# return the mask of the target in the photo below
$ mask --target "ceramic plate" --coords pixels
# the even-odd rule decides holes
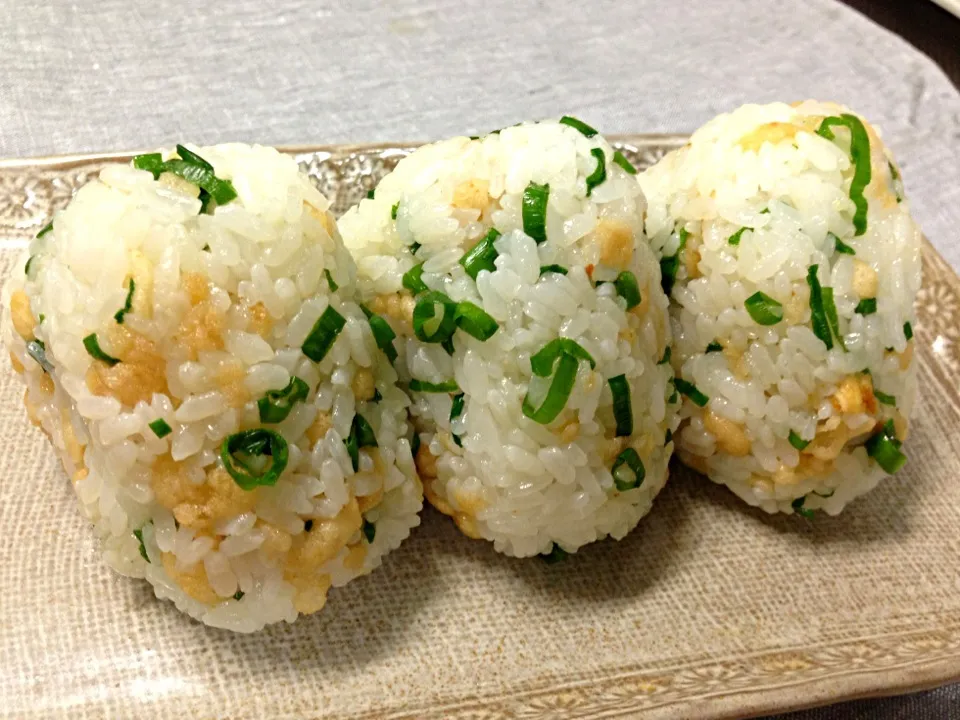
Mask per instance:
[[[21,403],[22,388],[5,359],[0,373],[0,624],[0,712],[17,718],[68,717],[391,718],[611,718],[645,713],[648,718],[738,718],[876,694],[900,693],[960,678],[960,403],[956,378],[960,364],[960,280],[927,243],[916,331],[921,392],[906,451],[911,459],[904,470],[835,518],[770,517],[735,500],[731,493],[677,466],[649,516],[623,541],[594,543],[560,565],[498,556],[487,543],[468,540],[436,512],[425,510],[422,527],[373,574],[332,592],[324,612],[247,637],[201,626],[155,598],[147,583],[118,577],[101,564],[92,534],[76,509],[71,486],[41,433],[27,422]],[[6,275],[18,251],[78,186],[120,155],[0,162],[0,270]],[[339,212],[363,196],[412,146],[358,146],[290,149]],[[648,165],[685,138],[637,135],[615,143],[639,166]]]

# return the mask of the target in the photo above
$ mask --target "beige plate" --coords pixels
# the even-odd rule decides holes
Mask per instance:
[[[72,491],[43,435],[28,424],[20,402],[21,386],[6,364],[0,376],[0,543],[0,711],[13,717],[286,718],[495,718],[580,717],[723,718],[768,713],[870,695],[904,692],[960,678],[960,405],[957,389],[960,280],[930,246],[926,244],[917,336],[921,396],[906,450],[911,460],[903,471],[836,518],[770,517],[737,502],[729,492],[678,467],[649,517],[623,542],[591,545],[561,565],[512,560],[458,534],[447,519],[427,510],[422,527],[373,574],[333,592],[323,613],[252,636],[238,636],[201,626],[155,598],[147,583],[116,577],[101,564],[94,539],[76,509]],[[103,162],[129,156],[88,156],[0,163],[0,270],[6,272],[18,250]],[[408,152],[410,146],[290,149],[341,213]],[[639,166],[647,166],[684,138],[637,135],[618,143]]]

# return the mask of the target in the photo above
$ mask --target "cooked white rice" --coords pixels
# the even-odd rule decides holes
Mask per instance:
[[[639,178],[649,203],[645,227],[654,248],[669,264],[686,232],[671,308],[676,374],[710,398],[703,409],[686,397],[677,442],[680,459],[730,488],[745,501],[769,512],[824,510],[834,515],[855,497],[871,490],[886,474],[866,448],[891,418],[899,440],[905,439],[916,390],[912,335],[913,303],[921,282],[919,229],[912,220],[896,167],[876,131],[864,121],[872,176],[863,194],[867,202],[866,231],[857,235],[852,189],[856,164],[851,159],[851,130],[834,125],[832,140],[817,134],[825,118],[851,112],[839,105],[809,101],[796,105],[749,105],[715,119],[696,132],[687,146],[669,155]],[[841,340],[831,332],[832,349],[813,331],[809,269],[815,264],[821,288],[833,288]],[[782,304],[783,319],[771,325],[757,324],[745,306],[758,290]]]
[[[658,263],[642,238],[643,197],[633,177],[616,163],[611,146],[599,135],[588,137],[564,123],[545,122],[511,127],[480,139],[456,138],[417,149],[377,186],[374,199],[363,200],[340,220],[344,241],[357,263],[362,298],[398,330],[401,378],[440,384],[453,380],[464,395],[463,413],[450,420],[457,392],[413,392],[412,414],[422,442],[417,462],[427,498],[471,537],[493,541],[498,551],[520,557],[552,552],[555,545],[568,553],[607,535],[622,539],[647,512],[666,479],[677,406],[668,407],[670,364],[658,364],[670,340],[666,298],[661,289]],[[453,337],[452,355],[439,344],[416,339],[411,325],[416,298],[402,283],[403,274],[423,262],[422,282],[432,291],[442,291],[454,302],[473,302],[499,323],[496,333],[484,342],[458,328]],[[580,361],[575,385],[560,416],[544,426],[523,414],[521,405],[531,385],[531,356],[557,337],[573,339],[596,359],[596,368]],[[521,202],[530,183],[550,184],[544,243],[524,232]],[[625,375],[632,399],[633,433],[616,438],[610,377]],[[483,268],[473,279],[458,262],[494,228],[502,234],[493,243],[498,256],[492,271]],[[637,487],[617,489],[611,470],[616,458],[630,447],[640,456],[647,476]],[[630,312],[612,283],[621,271],[633,272],[643,301]],[[607,176],[588,193],[587,177],[597,178],[600,153]],[[541,271],[543,265],[561,265],[569,274]],[[538,378],[532,393],[546,392]]]
[[[238,198],[202,214],[198,187],[168,172],[158,177],[130,166],[108,165],[54,219],[54,230],[35,241],[3,293],[3,339],[27,387],[25,402],[31,419],[50,436],[73,483],[84,514],[93,521],[107,562],[120,573],[149,580],[158,596],[209,625],[245,632],[322,609],[330,585],[338,586],[375,568],[417,525],[423,497],[411,455],[406,395],[394,385],[398,375],[375,345],[370,326],[353,297],[355,269],[340,240],[326,201],[291,159],[270,148],[232,144],[197,150],[237,191]],[[290,460],[275,485],[242,490],[221,462],[221,449],[230,434],[262,426],[257,401],[269,391],[285,388],[294,376],[304,380],[309,392],[279,424],[267,425],[286,441]],[[327,307],[338,310],[346,324],[320,363],[305,357],[300,346]],[[364,417],[375,432],[377,447],[362,447],[356,474],[345,446],[356,413]],[[83,342],[91,333],[116,364],[94,359]],[[29,352],[30,341],[44,343],[48,373]],[[134,279],[131,310],[120,324],[115,317]],[[148,424],[163,419],[171,433],[161,439]],[[325,270],[340,287],[331,291]]]

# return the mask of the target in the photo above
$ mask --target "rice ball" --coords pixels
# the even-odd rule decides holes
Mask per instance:
[[[416,527],[423,497],[411,453],[406,398],[355,297],[355,267],[342,244],[326,200],[291,159],[271,148],[233,144],[137,157],[131,166],[107,165],[31,244],[3,293],[2,337],[27,388],[24,400],[30,419],[50,437],[72,482],[84,514],[93,522],[107,562],[120,573],[149,580],[158,597],[172,600],[180,610],[210,625],[245,632],[322,609],[329,589],[370,571]]]
[[[645,229],[661,260],[665,287],[671,294],[676,384],[683,397],[677,454],[683,461],[767,512],[795,512],[808,516],[819,508],[833,515],[907,462],[902,448],[916,394],[913,333],[914,301],[921,282],[920,231],[911,217],[897,166],[873,126],[841,105],[809,101],[797,104],[748,105],[713,120],[696,132],[686,146],[668,155],[638,178],[649,202]]]
[[[672,370],[664,360],[670,337],[666,297],[660,287],[659,265],[642,236],[643,198],[628,161],[590,127],[570,117],[557,122],[525,123],[479,138],[454,138],[417,149],[377,186],[374,196],[348,211],[339,223],[345,244],[357,262],[359,290],[370,312],[390,323],[397,336],[399,374],[414,400],[411,410],[418,437],[417,463],[428,501],[452,518],[465,535],[494,542],[496,550],[516,558],[544,554],[553,560],[603,537],[623,538],[645,515],[666,480],[677,408],[668,403]]]

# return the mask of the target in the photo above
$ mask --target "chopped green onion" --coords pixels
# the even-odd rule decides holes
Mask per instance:
[[[301,351],[309,358],[315,362],[321,362],[333,345],[346,323],[345,318],[331,306],[327,306],[323,313],[317,321],[303,343]]]
[[[717,341],[713,341],[708,344],[705,350],[705,353],[709,353],[721,351],[723,350],[723,346]]]
[[[422,244],[418,242],[413,242],[410,247],[410,250],[411,254],[415,256],[416,254],[422,246]]]
[[[454,341],[454,337],[452,336],[441,342],[441,347],[446,351],[448,355],[453,356],[455,351]]]
[[[606,158],[603,150],[599,148],[594,148],[589,152],[597,161],[597,165],[595,169],[586,179],[587,196],[589,197],[595,187],[603,183],[606,179]]]
[[[83,339],[83,344],[89,354],[95,359],[104,362],[110,366],[116,365],[120,360],[109,355],[100,348],[96,334],[90,334]]]
[[[824,343],[828,350],[833,349],[833,340],[831,328],[824,307],[823,292],[817,276],[818,265],[814,265],[809,268],[807,276],[807,282],[810,288],[810,297],[809,302],[811,310],[812,328],[815,335]]]
[[[377,346],[386,356],[391,363],[395,361],[398,355],[393,343],[396,334],[386,320],[369,310],[366,306],[361,304],[361,309],[367,318]]]
[[[455,322],[462,330],[480,341],[485,341],[492,337],[499,329],[499,325],[493,317],[478,306],[468,301],[462,301],[456,304],[455,315]]]
[[[574,387],[579,366],[579,360],[574,356],[565,352],[560,352],[555,374],[544,399],[539,408],[535,408],[529,398],[529,392],[525,395],[522,405],[522,411],[524,415],[538,423],[546,425],[553,421],[563,409]]]
[[[51,220],[37,233],[36,238],[38,239],[42,237],[53,230],[53,221]]]
[[[364,517],[362,528],[362,532],[364,536],[368,543],[373,543],[376,533],[376,527],[374,523],[370,522]]]
[[[179,157],[183,160],[194,165],[196,165],[212,172],[214,169],[210,163],[195,153],[194,153],[181,144],[176,144],[176,151]]]
[[[532,182],[525,189],[522,200],[522,217],[523,231],[538,244],[546,241],[546,219],[549,194],[549,184],[539,185]]]
[[[295,403],[305,401],[309,393],[309,387],[307,383],[298,377],[292,375],[287,385],[281,389],[267,391],[265,395],[258,400],[260,422],[273,424],[281,422],[289,415]]]
[[[151,172],[155,180],[163,171],[164,162],[161,153],[149,153],[140,155],[134,157],[132,163],[135,168]]]
[[[783,318],[783,307],[781,303],[762,292],[758,291],[745,300],[744,305],[751,318],[760,325],[767,326],[773,325],[779,323]]]
[[[705,407],[709,401],[709,397],[703,393],[692,383],[676,377],[674,381],[675,388],[682,394],[686,396],[699,407]]]
[[[312,529],[314,524],[314,520],[312,519],[307,519],[304,524],[304,531],[309,533]]]
[[[598,131],[585,123],[571,116],[564,116],[559,120],[560,124],[565,124],[581,132],[585,137],[589,138],[598,134]]]
[[[394,204],[391,208],[391,218],[392,220],[396,220],[400,203],[398,200],[398,202]]]
[[[637,170],[621,151],[618,150],[614,152],[613,161],[626,172],[631,175],[637,175]]]
[[[611,471],[617,491],[624,492],[639,487],[645,478],[645,469],[641,459],[635,449],[628,447],[619,454],[614,462]]]
[[[137,540],[139,544],[139,551],[142,558],[148,563],[151,563],[147,553],[143,538],[142,528],[133,530],[133,535]]]
[[[673,390],[667,401],[668,404],[676,404],[679,400],[679,393],[676,387],[675,378],[671,378],[670,383],[674,389]]]
[[[24,267],[24,274],[29,278],[31,268],[34,261],[37,257],[37,255],[31,255],[28,259]]]
[[[497,229],[491,228],[487,235],[461,257],[459,263],[470,277],[475,280],[482,269],[492,272],[496,269],[495,262],[498,255],[493,243],[501,234]]]
[[[581,346],[574,341],[567,338],[556,338],[548,343],[539,351],[530,358],[533,373],[540,377],[548,377],[553,370],[554,365],[561,354],[565,353],[577,359],[589,362],[592,370],[596,367],[596,363],[592,356]]]
[[[874,388],[874,394],[878,401],[883,404],[891,406],[896,406],[896,400],[895,396],[886,394]]]
[[[223,180],[215,176],[212,170],[197,164],[182,159],[166,161],[163,165],[163,171],[172,173],[199,187],[204,191],[220,206],[228,203],[238,196],[230,180]],[[206,203],[201,209],[206,211]]]
[[[126,296],[125,302],[123,307],[115,313],[114,318],[118,324],[123,324],[124,320],[124,316],[132,310],[132,300],[135,290],[135,280],[131,277],[129,281],[128,292]]]
[[[798,497],[790,504],[796,514],[798,514],[807,519],[812,519],[815,515],[813,510],[804,507],[806,496]]]
[[[555,564],[566,560],[570,555],[558,545],[555,542],[549,553],[541,554],[541,559],[548,564]]]
[[[849,114],[824,118],[816,133],[829,140],[835,139],[831,126],[846,126],[851,133],[850,152],[851,160],[855,166],[854,174],[850,188],[850,198],[856,209],[853,221],[856,236],[862,235],[866,232],[868,203],[864,191],[871,181],[870,141],[866,130],[859,118]]]
[[[244,597],[245,593],[241,590],[237,590],[237,592],[232,596],[234,600],[239,601]]]
[[[164,438],[172,432],[171,426],[162,418],[159,418],[147,424],[157,438]]]
[[[424,294],[418,299],[414,309],[412,321],[414,333],[419,340],[429,343],[440,343],[452,336],[456,329],[456,318],[457,304],[441,292],[432,291]],[[440,312],[436,309],[439,304]]]
[[[623,437],[630,436],[633,432],[634,423],[630,387],[625,375],[621,374],[608,380],[613,398],[613,412],[616,423],[615,437]]]
[[[359,449],[365,447],[377,447],[378,443],[374,432],[368,421],[359,413],[354,416],[348,438],[344,440],[346,446],[351,459],[352,465],[354,472],[358,472],[359,468]]]
[[[275,484],[288,463],[289,454],[287,441],[279,433],[262,428],[256,428],[239,432],[228,436],[222,443],[220,457],[226,470],[242,490],[250,491],[259,486],[271,486]],[[265,456],[272,458],[266,467],[256,467],[252,462],[252,458],[261,458]]]
[[[463,411],[465,403],[465,394],[462,391],[453,397],[449,419],[452,425],[453,420],[461,415]],[[462,447],[462,442],[460,438],[457,434],[451,433],[454,441],[459,447]]]
[[[836,338],[840,346],[846,351],[845,343],[839,327],[839,319],[834,300],[834,292],[832,287],[824,287],[822,290],[822,299],[825,314],[832,333]]]
[[[909,321],[904,323],[903,328],[903,332],[905,337],[908,342],[913,338],[913,331],[911,323]]]
[[[671,429],[667,427],[664,437],[664,446],[668,445],[672,441],[673,437],[673,433]]]
[[[875,313],[877,310],[877,300],[874,298],[865,298],[860,300],[855,309],[856,313],[866,316]]]
[[[894,474],[903,467],[907,460],[906,455],[901,451],[902,443],[896,436],[895,428],[892,419],[886,422],[880,432],[868,439],[865,445],[868,456],[874,459],[881,468],[888,474]]]
[[[568,275],[568,270],[564,267],[560,265],[556,264],[549,264],[551,265],[540,266],[540,274],[542,275],[546,273],[554,273],[564,275]]]
[[[416,379],[410,379],[409,388],[411,392],[438,393],[449,393],[458,392],[460,388],[455,381],[448,381],[439,383],[435,383]]]
[[[744,232],[752,228],[742,227],[728,238],[728,244],[733,246],[737,246],[740,244],[741,238]]]
[[[338,284],[335,282],[329,269],[324,269],[324,272],[328,285],[330,291],[333,292],[337,291],[339,288]]]
[[[811,441],[803,440],[797,432],[790,430],[788,438],[789,444],[799,451],[804,450],[809,445]]]
[[[683,228],[678,229],[679,241],[677,251],[673,255],[664,257],[660,260],[661,276],[661,285],[666,295],[670,296],[675,282],[680,262],[680,255],[684,249],[690,233]]]
[[[421,446],[421,441],[418,431],[417,433],[415,429],[411,442],[411,456],[415,459],[417,455]]]
[[[26,351],[42,368],[48,374],[54,370],[53,366],[46,357],[45,352],[45,345],[41,340],[34,339],[26,344]]]
[[[855,250],[852,247],[845,243],[832,233],[827,234],[834,239],[836,252],[841,254],[854,255],[856,254]]]
[[[374,395],[370,401],[371,402],[376,403],[380,402],[383,398],[383,397],[379,390],[375,388],[374,393]]]
[[[402,286],[411,292],[416,295],[427,290],[426,284],[422,281],[421,277],[423,273],[423,262],[409,269],[402,278]]]
[[[45,319],[45,315],[42,313],[40,313],[38,317],[38,321],[41,325],[43,323]]]
[[[626,309],[629,310],[639,305],[642,299],[636,276],[630,270],[625,270],[619,273],[614,283],[614,285],[619,295],[625,299],[627,305]]]
[[[367,199],[374,199],[375,195],[375,189],[371,189],[367,191],[366,196]]]
[[[657,364],[662,365],[669,363],[671,359],[671,347],[668,345],[665,349],[664,353],[661,359]]]

